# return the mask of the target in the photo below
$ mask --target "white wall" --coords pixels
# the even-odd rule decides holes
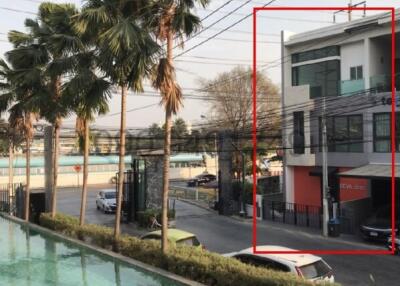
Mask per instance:
[[[382,41],[382,39],[370,39],[370,76],[373,76],[386,74],[390,74],[391,68],[391,47],[389,41]]]
[[[365,70],[364,61],[364,41],[359,41],[352,43],[348,43],[341,46],[341,80],[350,80],[350,67],[358,66],[363,65],[363,70]]]
[[[88,184],[108,184],[113,176],[115,176],[115,172],[93,172],[88,174]],[[76,187],[78,183],[78,179],[77,174],[71,173],[63,173],[58,175],[58,187]],[[31,175],[31,188],[44,188],[44,175]],[[20,183],[25,184],[25,175],[22,176],[14,176],[14,183]],[[0,176],[0,185],[8,184],[8,176]],[[80,188],[82,185],[82,173],[80,173],[79,178]]]

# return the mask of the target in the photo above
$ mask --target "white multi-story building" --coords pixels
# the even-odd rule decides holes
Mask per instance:
[[[365,210],[391,203],[391,137],[390,128],[391,116],[392,34],[390,13],[384,13],[299,34],[282,31],[282,93],[283,141],[285,149],[284,164],[284,185],[286,202],[299,204],[321,206],[322,194],[322,155],[321,151],[322,133],[322,116],[326,116],[328,147],[329,184],[332,201],[340,203],[342,207],[356,208]],[[395,67],[400,73],[400,35],[396,32]],[[395,137],[396,141],[395,152],[400,152],[400,127],[396,126]],[[396,10],[396,31],[400,31],[400,10]],[[400,89],[400,76],[396,73],[394,82],[396,89]],[[400,125],[400,113],[396,113],[396,123]],[[400,180],[400,172],[396,171],[396,182]],[[396,98],[400,97],[400,92],[396,92]]]

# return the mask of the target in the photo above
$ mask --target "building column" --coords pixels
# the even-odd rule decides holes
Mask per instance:
[[[370,40],[371,42],[370,38],[366,38],[365,40],[364,38],[364,62],[363,73],[365,85],[365,89],[370,89]]]

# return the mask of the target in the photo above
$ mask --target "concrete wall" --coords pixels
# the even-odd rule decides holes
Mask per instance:
[[[108,184],[113,176],[115,176],[115,172],[93,172],[89,173],[88,180],[88,184]],[[58,174],[58,187],[77,187],[78,183],[78,175],[73,173],[66,174]],[[42,175],[31,175],[31,188],[45,188],[44,176]],[[21,176],[14,176],[14,183],[25,183],[25,175]],[[0,177],[0,185],[8,183],[8,177]],[[82,186],[82,172],[79,175],[79,182],[81,188]]]
[[[298,111],[304,111],[304,139],[305,146],[311,146],[310,129],[310,122],[308,119],[310,116],[310,112],[314,107],[313,101],[309,97],[309,85],[305,85],[303,86],[299,86],[287,87],[285,90],[285,106],[289,112],[284,112],[283,117],[285,119],[283,125],[283,146],[285,149],[286,165],[296,165],[311,166],[315,165],[315,158],[314,154],[311,154],[310,148],[305,148],[305,154],[295,154],[293,148],[293,112]]]
[[[353,67],[362,65],[364,70],[365,68],[364,63],[365,65],[364,58],[364,41],[358,41],[356,42],[348,43],[341,46],[341,80],[350,80],[350,68]]]

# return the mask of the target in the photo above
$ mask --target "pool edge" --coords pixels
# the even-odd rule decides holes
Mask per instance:
[[[142,269],[146,271],[154,273],[184,285],[191,286],[206,286],[206,285],[183,277],[167,271],[144,263],[139,261],[122,255],[81,241],[79,240],[64,236],[61,234],[46,228],[40,226],[9,215],[5,213],[0,212],[0,216],[18,224],[27,226],[31,229],[45,234],[51,236],[55,237],[58,239],[72,243],[77,245],[100,253],[104,255],[109,256],[113,258]]]

